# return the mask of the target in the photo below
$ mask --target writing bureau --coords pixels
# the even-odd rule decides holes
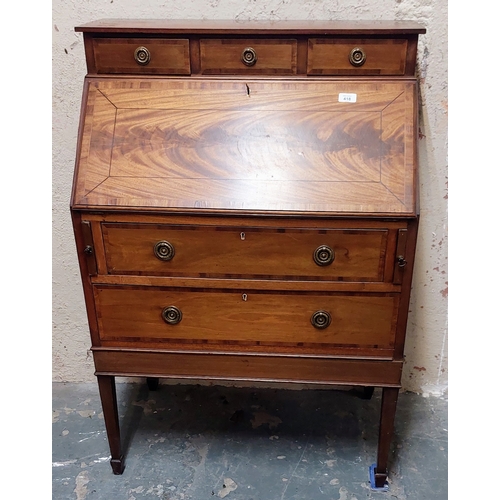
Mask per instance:
[[[417,84],[415,73],[418,35],[426,31],[418,24],[405,22],[283,22],[263,23],[103,20],[76,27],[83,34],[88,73],[85,77],[71,208],[94,360],[115,475],[124,470],[115,389],[115,376],[144,376],[153,387],[159,378],[311,383],[383,388],[377,462],[371,469],[374,487],[384,487],[399,389],[418,222],[417,135]]]

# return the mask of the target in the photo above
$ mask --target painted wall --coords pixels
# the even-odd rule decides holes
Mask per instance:
[[[182,1],[144,0],[137,2],[130,0],[54,0],[53,5],[53,310],[53,381],[94,381],[92,357],[88,351],[90,343],[69,211],[69,203],[75,156],[75,150],[83,79],[86,72],[82,34],[74,33],[73,26],[101,18],[252,19],[392,20],[412,20],[424,23],[428,33],[420,37],[418,59],[421,100],[419,153],[420,157],[421,219],[403,378],[403,389],[426,394],[444,395],[447,388],[447,129],[447,28],[448,16],[446,0],[329,0],[186,0]]]

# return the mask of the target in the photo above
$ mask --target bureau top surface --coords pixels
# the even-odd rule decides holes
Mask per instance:
[[[416,214],[416,149],[415,138],[416,116],[416,82],[409,80],[328,80],[204,78],[96,78],[86,80],[76,171],[73,189],[72,206],[79,209],[121,209],[245,213],[266,212],[409,216]]]
[[[75,27],[76,32],[130,34],[138,33],[163,34],[174,34],[188,32],[194,34],[246,34],[333,35],[375,35],[422,34],[426,32],[424,26],[418,23],[410,21],[300,21],[291,20],[269,21],[204,20],[112,19],[101,19]]]

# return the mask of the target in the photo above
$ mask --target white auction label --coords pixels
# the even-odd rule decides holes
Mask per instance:
[[[357,94],[353,93],[339,93],[339,96],[338,101],[341,102],[348,102],[355,103],[357,99]]]

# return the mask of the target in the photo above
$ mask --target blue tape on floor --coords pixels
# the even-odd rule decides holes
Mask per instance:
[[[389,487],[387,480],[383,486],[378,488],[375,484],[375,474],[376,464],[372,464],[369,468],[370,480],[371,489],[379,491],[388,491]]]

